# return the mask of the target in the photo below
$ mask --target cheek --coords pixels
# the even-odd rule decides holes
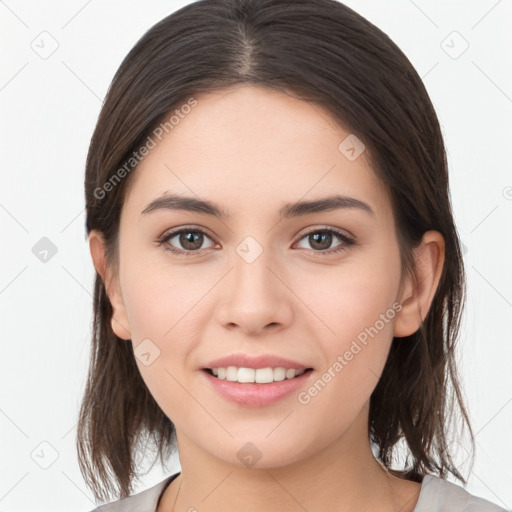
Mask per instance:
[[[323,335],[317,339],[325,339],[329,348],[339,349],[377,323],[378,330],[387,338],[391,333],[396,312],[393,308],[400,279],[400,266],[397,254],[390,253],[380,258],[373,258],[370,252],[362,257],[348,260],[337,267],[333,266],[324,268],[312,278],[307,280],[295,279],[293,287],[299,297],[303,298],[306,305],[319,321],[316,321],[317,331]],[[382,314],[385,318],[383,324]]]
[[[180,272],[179,268],[139,265],[129,274],[127,266],[123,291],[128,320],[132,333],[132,342],[138,368],[142,377],[154,399],[169,418],[181,418],[182,414],[190,407],[190,396],[184,388],[189,368],[187,364],[189,355],[204,328],[203,315],[199,321],[198,316],[201,306],[200,299],[209,288],[204,282],[199,283],[186,273]],[[144,352],[149,353],[150,364],[146,364],[141,356]]]
[[[353,407],[354,414],[369,398],[379,379],[387,358],[393,337],[393,329],[396,317],[401,307],[395,299],[400,277],[400,269],[398,255],[391,252],[386,257],[378,259],[369,257],[367,261],[361,260],[356,264],[341,266],[335,270],[331,267],[325,276],[315,276],[315,287],[304,287],[297,293],[307,298],[306,303],[317,319],[311,315],[313,328],[319,351],[322,355],[323,366],[319,372],[320,384],[303,398],[305,402],[317,403],[314,407],[327,408],[334,403],[343,403],[347,407]]]
[[[149,338],[162,341],[172,338],[173,334],[190,326],[190,319],[189,315],[211,286],[206,280],[197,278],[197,272],[193,273],[193,266],[173,266],[159,262],[155,263],[148,262],[144,263],[139,263],[131,270],[127,264],[123,284],[123,297],[132,334],[132,338],[136,341],[145,338]]]

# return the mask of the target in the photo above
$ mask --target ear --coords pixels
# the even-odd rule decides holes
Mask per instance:
[[[416,332],[427,315],[439,283],[443,268],[445,256],[445,245],[443,235],[437,231],[426,231],[421,243],[414,251],[415,268],[413,276],[406,277],[402,287],[402,291],[398,299],[402,306],[394,326],[394,337],[401,337],[408,336]]]
[[[131,333],[122,295],[117,277],[111,268],[107,263],[105,242],[102,233],[97,230],[91,230],[89,237],[89,247],[94,266],[104,282],[106,292],[112,306],[113,312],[111,320],[112,329],[119,338],[127,340],[131,339]]]

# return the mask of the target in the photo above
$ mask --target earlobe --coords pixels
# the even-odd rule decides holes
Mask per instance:
[[[118,280],[107,263],[105,243],[102,233],[96,230],[92,230],[89,235],[89,247],[94,266],[96,270],[101,277],[105,286],[106,292],[112,306],[113,311],[111,321],[111,325],[112,329],[117,336],[122,339],[129,340],[131,336],[124,303],[119,285]]]
[[[397,317],[394,328],[394,337],[400,337],[409,336],[418,330],[426,317],[436,292],[443,270],[445,255],[445,245],[443,235],[437,231],[426,231],[421,243],[414,251],[415,270],[413,276],[408,276],[399,299],[402,308]]]

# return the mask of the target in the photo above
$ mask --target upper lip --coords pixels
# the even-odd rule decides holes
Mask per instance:
[[[243,367],[256,369],[270,367],[274,368],[278,367],[282,367],[286,369],[304,370],[311,368],[300,363],[280,356],[269,354],[264,354],[257,356],[251,356],[247,354],[240,353],[236,353],[211,361],[206,364],[205,369],[222,368],[233,366],[238,368]]]

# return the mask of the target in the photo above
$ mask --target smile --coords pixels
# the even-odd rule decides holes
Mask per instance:
[[[261,369],[226,367],[226,372],[233,380],[225,378],[220,378],[221,373],[224,368],[205,369],[201,372],[213,390],[223,398],[242,406],[253,407],[261,407],[275,404],[293,393],[297,393],[303,388],[309,385],[308,382],[314,372],[311,368],[299,370],[293,370],[294,375],[286,378],[286,372],[284,380],[270,380],[270,371],[278,373],[278,378],[282,376],[282,368],[265,368]],[[255,380],[259,370],[264,370],[261,377],[267,381],[260,383],[253,381],[238,382],[239,374],[242,381],[245,375],[249,378],[252,370]],[[213,370],[217,370],[218,375],[213,374]],[[285,371],[291,375],[291,369]]]
[[[228,366],[229,367],[224,367],[214,368],[210,370],[218,379],[242,383],[252,383],[265,384],[275,382],[283,381],[286,379],[291,379],[301,375],[307,370],[303,369],[299,370],[293,369],[286,369],[283,367],[270,368],[272,367],[254,369],[256,368]]]

